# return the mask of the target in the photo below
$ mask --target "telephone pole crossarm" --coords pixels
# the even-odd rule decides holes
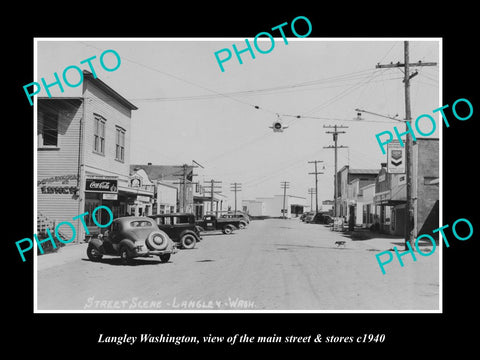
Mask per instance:
[[[316,213],[318,213],[318,174],[323,174],[323,172],[319,172],[317,168],[317,164],[319,163],[323,163],[323,161],[319,160],[315,160],[313,161],[308,161],[308,163],[312,163],[315,164],[315,170],[316,171],[308,173],[311,175],[315,175],[315,185],[316,203],[315,201],[316,207]]]
[[[338,145],[337,142],[338,138],[338,134],[343,133],[345,133],[345,131],[339,131],[336,129],[341,128],[348,128],[348,126],[336,125],[333,126],[329,125],[325,125],[322,127],[327,128],[332,128],[335,130],[333,131],[326,131],[326,133],[333,134],[333,138],[334,144],[332,147],[331,145],[323,148],[332,148],[335,150],[334,153],[334,198],[333,196],[334,204],[334,217],[338,216],[337,215],[337,206],[336,202],[337,194],[337,165],[338,161],[337,160],[338,156],[337,153],[339,148],[346,148],[349,146]]]

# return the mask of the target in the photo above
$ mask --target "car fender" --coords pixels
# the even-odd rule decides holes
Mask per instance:
[[[193,235],[197,240],[198,241],[199,241],[199,237],[194,231],[190,230],[185,230],[181,233],[180,234],[180,240],[184,235],[189,234]]]
[[[101,251],[103,248],[102,249],[103,244],[103,240],[96,238],[92,238],[89,242],[89,244],[93,246],[97,249]]]
[[[129,255],[133,255],[135,252],[135,246],[133,241],[129,239],[123,239],[118,243],[118,247],[117,248],[119,252],[122,247],[126,247],[128,252],[129,252]]]

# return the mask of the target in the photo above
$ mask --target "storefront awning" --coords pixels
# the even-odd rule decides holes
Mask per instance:
[[[128,187],[119,185],[118,188],[118,192],[122,192],[127,194],[130,195],[140,195],[153,197],[154,195],[154,193],[152,191],[144,190],[137,188]]]

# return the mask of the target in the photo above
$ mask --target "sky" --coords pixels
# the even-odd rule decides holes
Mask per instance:
[[[394,126],[405,129],[402,123],[382,117],[364,113],[361,120],[356,120],[356,108],[400,119],[405,118],[403,68],[377,69],[376,64],[403,62],[404,38],[374,39],[288,38],[288,45],[281,38],[276,38],[274,49],[267,54],[258,53],[252,43],[255,59],[247,52],[241,54],[243,65],[234,56],[223,64],[225,71],[221,71],[213,54],[227,47],[233,54],[232,43],[240,50],[246,47],[244,38],[191,39],[171,38],[155,39],[99,39],[93,38],[71,39],[37,39],[36,82],[43,78],[53,81],[53,72],[61,74],[66,66],[73,65],[89,70],[88,64],[79,64],[82,60],[96,56],[92,62],[99,78],[139,108],[132,113],[130,156],[132,164],[179,165],[196,161],[204,167],[195,169],[198,174],[196,181],[212,180],[222,181],[223,193],[231,198],[230,183],[237,182],[243,184],[238,200],[282,194],[281,181],[290,181],[289,194],[306,198],[309,205],[308,188],[314,187],[314,165],[307,162],[320,159],[318,182],[318,201],[333,199],[334,151],[323,147],[333,145],[332,136],[324,126],[335,125],[347,126],[339,136],[338,145],[349,146],[338,150],[338,170],[347,164],[352,168],[379,169],[380,163],[386,161],[374,136],[384,130],[393,131]],[[431,114],[439,122],[439,115],[431,111],[441,106],[439,79],[441,73],[440,42],[436,39],[410,39],[410,62],[437,62],[438,66],[413,68],[420,73],[411,79],[411,106],[413,119],[422,114]],[[115,50],[121,58],[120,68],[111,72],[105,71],[98,62],[101,53],[109,49]],[[65,93],[51,87],[52,96],[80,96],[80,88],[65,87]],[[274,133],[269,127],[278,118],[287,128],[281,133]],[[258,42],[261,49],[268,49],[271,45],[268,39]],[[427,122],[419,126],[425,133],[432,128]],[[115,65],[113,57],[105,56],[107,66]],[[440,137],[437,130],[431,137]],[[47,96],[43,91],[38,96]]]

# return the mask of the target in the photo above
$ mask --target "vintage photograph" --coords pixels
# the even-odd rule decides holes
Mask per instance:
[[[442,126],[442,40],[438,38],[328,38],[300,37],[285,30],[286,39],[277,33],[249,38],[34,38],[35,77],[25,89],[25,106],[33,106],[36,127],[34,183],[37,244],[34,248],[34,312],[313,312],[442,312],[442,241],[437,230],[441,225],[441,166]],[[460,102],[455,106],[459,117],[468,115],[468,104]]]

